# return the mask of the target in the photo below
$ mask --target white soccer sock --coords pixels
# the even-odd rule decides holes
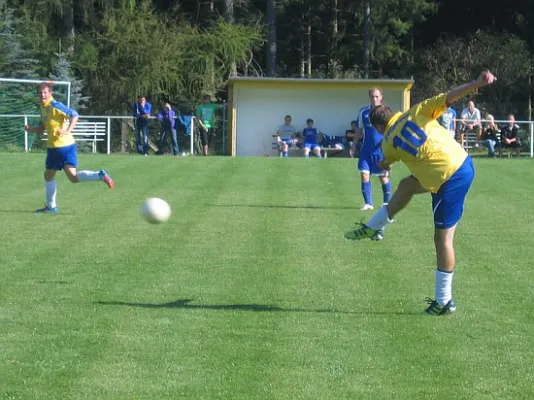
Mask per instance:
[[[57,192],[56,188],[57,188],[55,179],[50,181],[45,181],[46,204],[47,208],[53,208],[57,207],[56,200],[56,194]]]
[[[78,179],[80,182],[87,181],[96,181],[100,180],[100,176],[98,171],[93,171],[81,170],[83,171],[78,171],[77,175]]]
[[[369,220],[366,224],[369,228],[376,231],[385,229],[388,224],[395,220],[389,218],[386,206],[382,206]]]
[[[450,272],[443,272],[436,268],[435,277],[435,298],[438,303],[442,306],[446,305],[452,298],[452,286],[454,271]]]

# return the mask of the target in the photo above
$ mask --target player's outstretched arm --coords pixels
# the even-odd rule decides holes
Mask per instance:
[[[61,135],[66,134],[71,134],[78,121],[79,116],[74,116],[76,117],[71,118],[68,126],[67,129],[60,129],[56,132]]]
[[[494,83],[497,79],[491,72],[487,71],[483,71],[476,80],[459,86],[450,90],[447,94],[447,105],[449,106],[456,101],[469,93],[474,92],[479,89]]]

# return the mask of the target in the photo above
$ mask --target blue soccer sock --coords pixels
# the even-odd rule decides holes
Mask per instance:
[[[383,196],[383,203],[389,203],[391,196],[391,183],[390,181],[386,182],[388,183],[382,184]]]
[[[363,196],[365,204],[373,205],[372,201],[371,190],[372,189],[370,180],[366,182],[362,182],[361,187],[361,189]]]
[[[282,157],[288,157],[288,151],[282,151]]]

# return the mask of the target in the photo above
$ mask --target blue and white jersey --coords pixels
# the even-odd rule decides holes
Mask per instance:
[[[305,143],[317,144],[317,140],[318,130],[315,128],[307,128],[307,127],[303,129],[302,134],[304,138]]]
[[[458,118],[457,117],[457,114],[455,110],[451,107],[449,109],[442,114],[439,118],[439,123],[445,128],[450,131],[454,131],[454,119]]]
[[[363,138],[360,153],[366,155],[381,154],[381,146],[383,135],[376,130],[372,125],[370,121],[370,113],[372,109],[372,105],[368,105],[361,108],[358,114],[356,121],[356,126],[362,130]]]

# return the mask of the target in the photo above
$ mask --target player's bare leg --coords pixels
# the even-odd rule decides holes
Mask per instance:
[[[456,311],[456,306],[452,297],[452,285],[454,273],[455,262],[454,237],[456,225],[445,229],[435,229],[434,239],[436,251],[437,268],[435,272],[435,299],[428,299],[429,305],[425,312],[432,315],[441,315],[450,314]]]
[[[400,181],[398,186],[386,207],[387,211],[388,218],[392,220],[395,216],[398,213],[408,205],[414,195],[420,194],[427,193],[427,190],[423,188],[417,179],[411,175],[404,178]]]
[[[427,193],[426,189],[424,189],[416,178],[411,175],[401,180],[397,189],[391,198],[388,204],[380,208],[369,220],[366,224],[361,224],[360,228],[346,233],[345,238],[352,240],[370,239],[375,240],[381,240],[383,237],[383,231],[387,225],[393,221],[394,216],[408,205],[414,195],[418,194]]]

